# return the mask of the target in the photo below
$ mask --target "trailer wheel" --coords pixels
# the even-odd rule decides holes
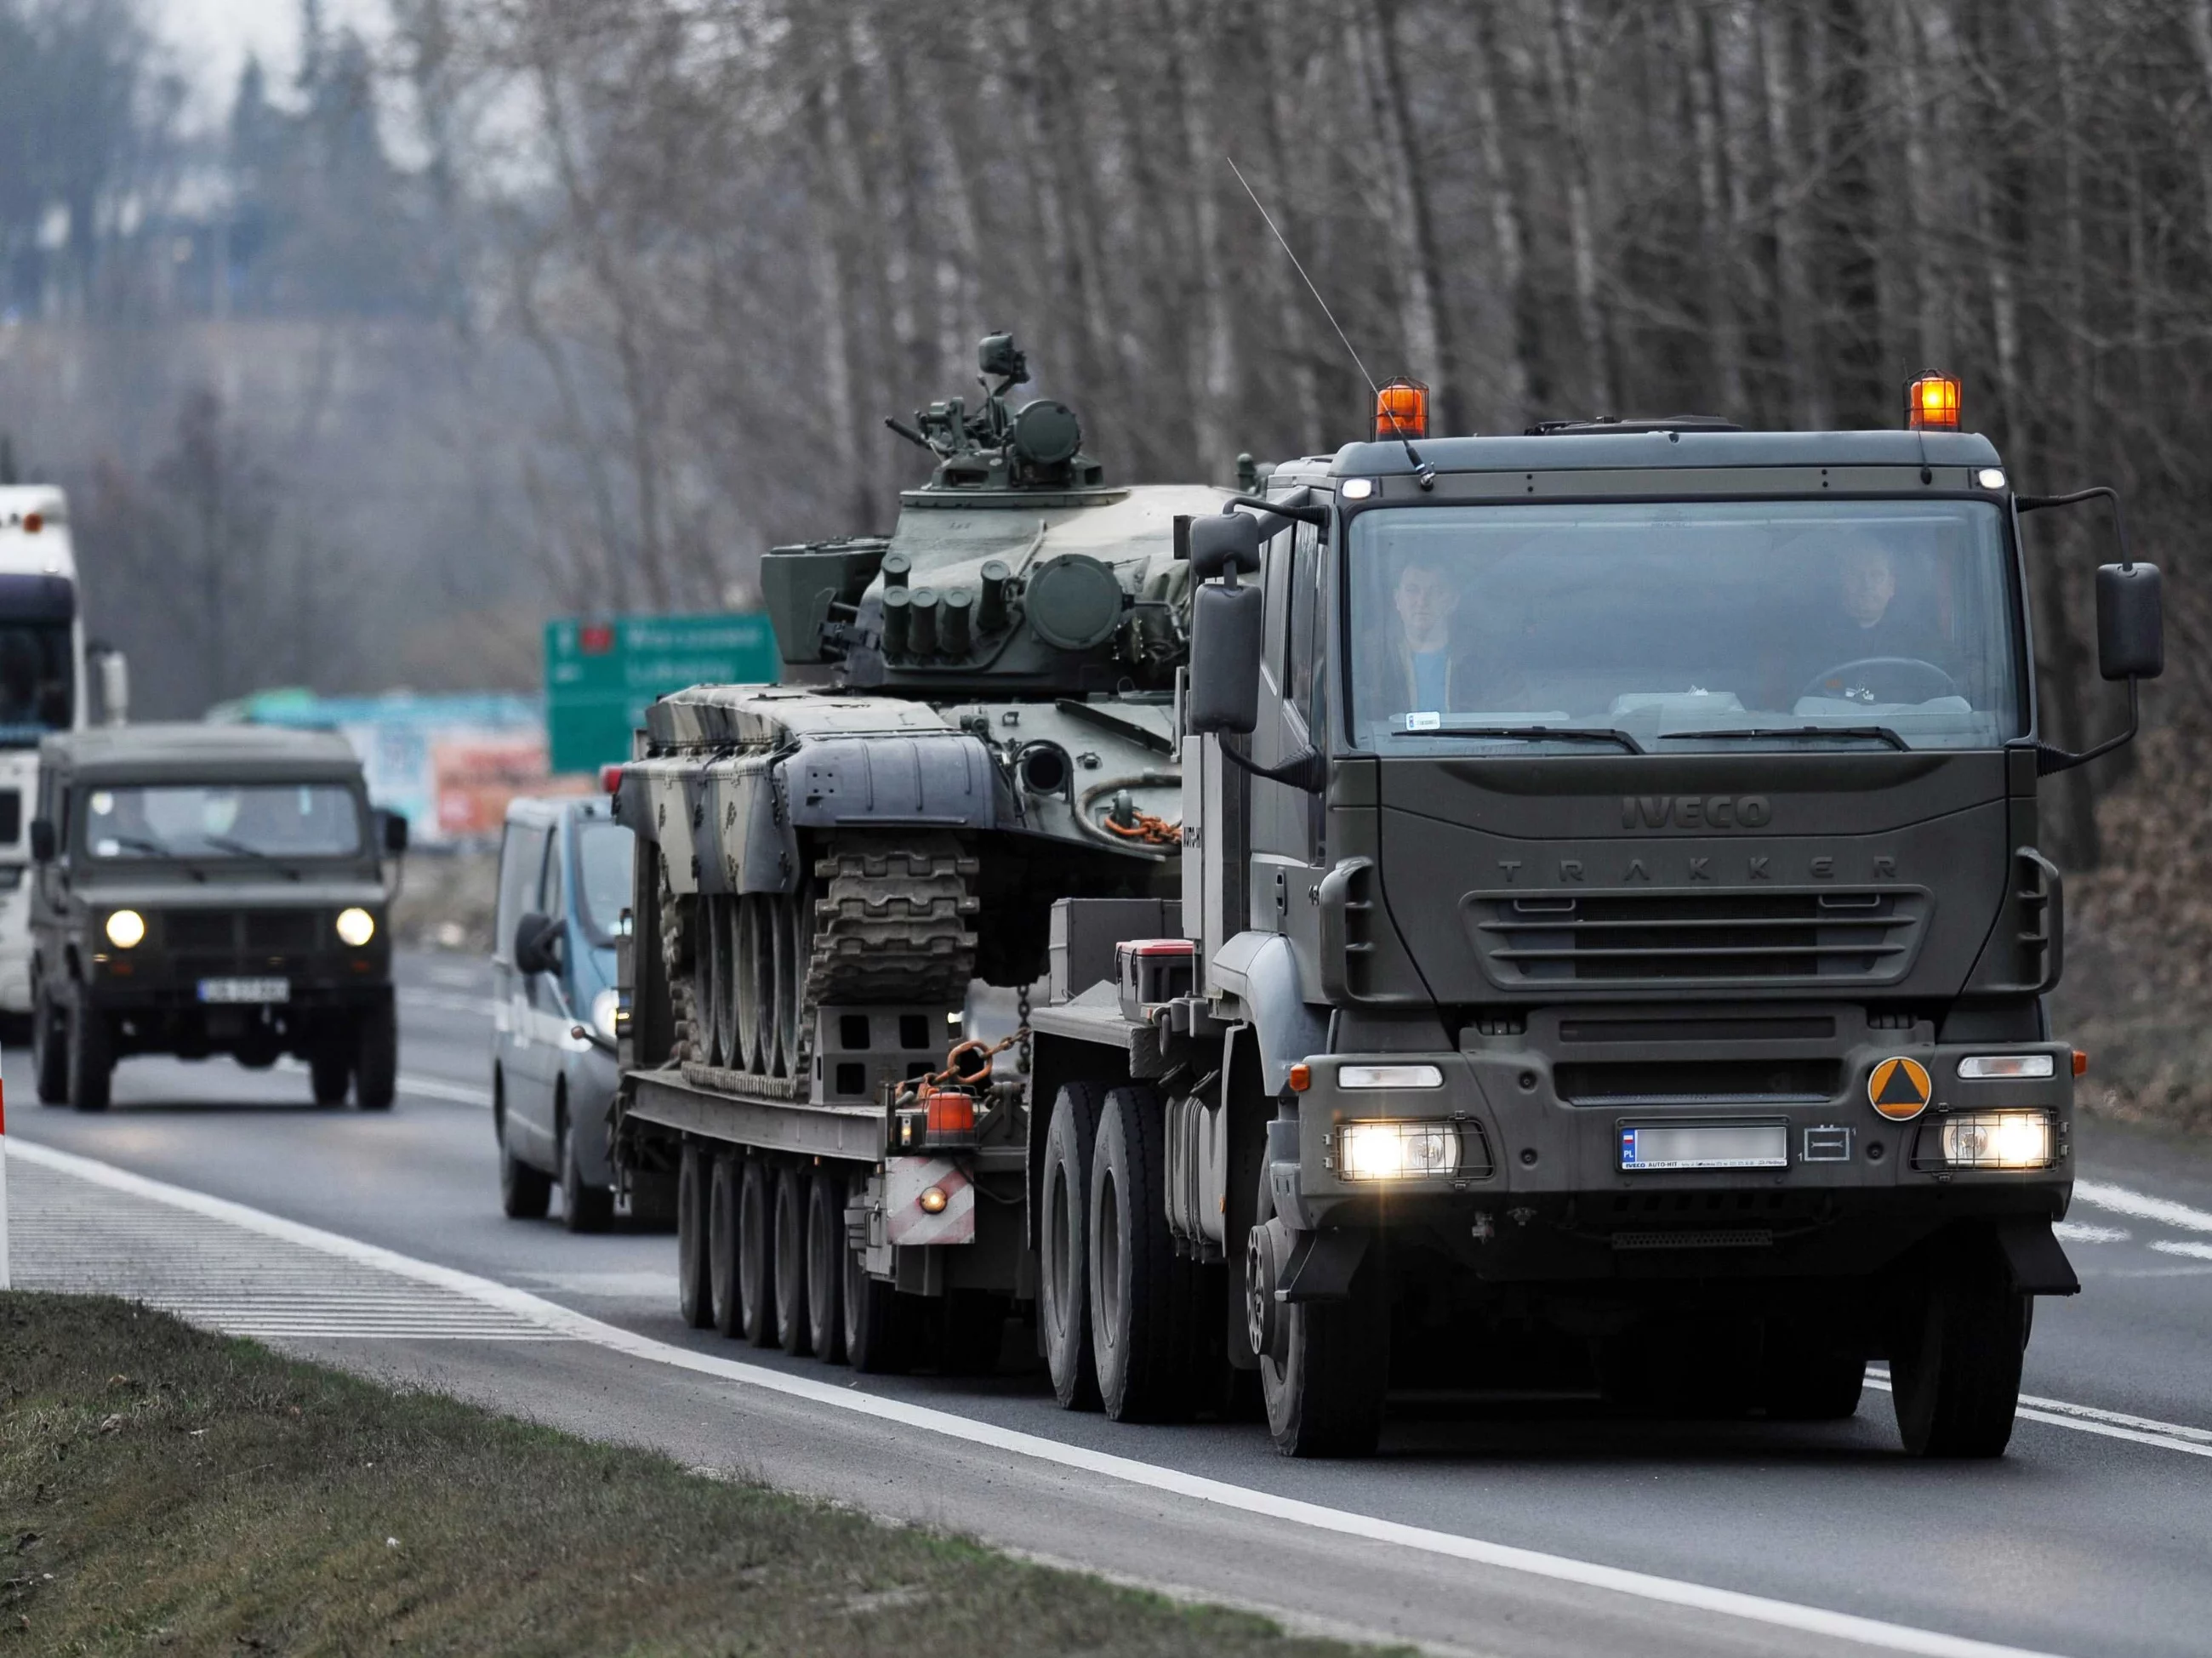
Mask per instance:
[[[777,1344],[774,1303],[776,1283],[775,1230],[771,1170],[763,1158],[756,1155],[745,1157],[738,1188],[738,1270],[737,1276],[744,1336],[756,1346],[769,1347]]]
[[[854,1370],[866,1374],[902,1374],[909,1363],[908,1321],[893,1284],[870,1275],[860,1251],[848,1248],[845,1252],[842,1293],[843,1327],[848,1359]]]
[[[1176,1258],[1165,1212],[1164,1113],[1158,1096],[1147,1086],[1127,1086],[1107,1093],[1091,1162],[1087,1262],[1092,1348],[1101,1398],[1107,1414],[1116,1421],[1176,1420],[1190,1412],[1193,1283],[1189,1264]]]
[[[677,1179],[676,1212],[679,1314],[689,1328],[707,1328],[714,1323],[710,1287],[709,1233],[708,1220],[710,1158],[696,1143],[687,1141],[682,1147]]]
[[[1991,1458],[2002,1455],[2009,1439],[2018,1401],[2027,1322],[2028,1299],[2014,1290],[2003,1260],[1985,1238],[1953,1238],[1938,1242],[1918,1310],[1892,1354],[1893,1397],[1900,1436],[1908,1455],[1930,1458]]]
[[[841,1363],[846,1360],[843,1321],[844,1259],[847,1254],[843,1210],[846,1203],[844,1180],[835,1173],[821,1169],[810,1183],[805,1231],[806,1308],[812,1351],[826,1363]]]
[[[1060,1090],[1047,1137],[1039,1220],[1040,1262],[1039,1318],[1045,1355],[1057,1398],[1063,1409],[1097,1410],[1100,1406],[1086,1290],[1090,1172],[1104,1089],[1092,1083],[1072,1083]]]
[[[775,1314],[776,1343],[793,1357],[808,1357],[814,1350],[808,1303],[808,1265],[805,1249],[811,1179],[803,1169],[794,1166],[784,1168],[776,1182],[774,1214]]]
[[[743,1170],[749,1166],[736,1152],[726,1151],[714,1155],[709,1184],[708,1218],[708,1275],[711,1322],[719,1333],[732,1338],[744,1327],[741,1280],[748,1266],[741,1217]]]

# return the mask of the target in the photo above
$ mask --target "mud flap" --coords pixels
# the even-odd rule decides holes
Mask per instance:
[[[2028,1295],[2066,1296],[2079,1293],[2082,1285],[2053,1234],[2048,1219],[2021,1218],[1998,1222],[1994,1231],[2017,1291]]]
[[[1279,1303],[1342,1300],[1347,1297],[1352,1281],[1367,1254],[1371,1237],[1366,1230],[1326,1230],[1304,1231],[1297,1234],[1282,1270],[1275,1296]]]

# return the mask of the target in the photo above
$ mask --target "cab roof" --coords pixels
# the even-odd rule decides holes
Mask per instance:
[[[41,744],[41,761],[79,778],[112,781],[357,781],[362,776],[360,761],[347,739],[335,732],[238,724],[152,722],[90,729],[47,737]]]
[[[1434,437],[1414,440],[1419,459],[1439,474],[1619,470],[1856,466],[1978,468],[2002,465],[1995,446],[1981,434],[1908,430],[1780,432],[1699,429],[1686,422],[1682,427],[1655,429],[1577,429],[1510,436]],[[1332,457],[1315,457],[1277,469],[1278,472],[1352,477],[1411,475],[1415,470],[1403,444],[1395,441],[1347,443]]]

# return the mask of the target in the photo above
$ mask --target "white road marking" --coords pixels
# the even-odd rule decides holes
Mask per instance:
[[[2212,1212],[2106,1182],[2077,1179],[2074,1187],[2074,1196],[2081,1202],[2129,1217],[2191,1231],[2212,1233]]]
[[[2016,1418],[2197,1456],[2212,1457],[2212,1430],[2024,1394],[2020,1396]],[[1866,1378],[1867,1385],[1884,1392],[1893,1392],[1893,1384],[1887,1374],[1870,1370]]]
[[[400,1072],[396,1082],[400,1093],[489,1108],[493,1102],[490,1090],[417,1074]],[[310,1069],[305,1062],[288,1057],[277,1061],[277,1068],[292,1074],[307,1075]]]
[[[2054,1223],[2052,1229],[2054,1235],[2063,1242],[2095,1244],[2128,1242],[2132,1235],[2127,1230],[2072,1222]]]
[[[459,994],[451,991],[438,991],[404,986],[395,989],[395,998],[400,1005],[466,1015],[472,1017],[490,1017],[497,1012],[501,1004],[488,996]]]
[[[2159,1240],[2152,1242],[2149,1247],[2154,1250],[2160,1253],[2205,1260],[2212,1260],[2212,1243],[2187,1241]]]
[[[1254,1515],[1653,1602],[1929,1658],[2049,1658],[2025,1649],[1397,1522],[1243,1486],[962,1417],[945,1411],[672,1345],[591,1318],[518,1289],[43,1145],[27,1143],[18,1151],[25,1161],[123,1193],[146,1199],[459,1294],[557,1333],[638,1358]],[[2114,1430],[2053,1416],[2063,1425]]]

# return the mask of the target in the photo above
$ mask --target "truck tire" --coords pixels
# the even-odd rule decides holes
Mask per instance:
[[[1060,1090],[1046,1141],[1038,1225],[1040,1334],[1056,1396],[1063,1410],[1097,1410],[1100,1406],[1086,1291],[1090,1172],[1104,1089],[1097,1084],[1079,1082]]]
[[[1923,1458],[1992,1458],[2002,1455],[2008,1441],[2017,1406],[2027,1325],[2028,1299],[2014,1290],[2004,1262],[1989,1240],[1954,1237],[1937,1242],[1919,1307],[1892,1351],[1893,1399],[1900,1436],[1907,1454]]]
[[[773,1175],[763,1159],[756,1155],[745,1157],[737,1190],[737,1230],[739,1255],[737,1286],[743,1334],[753,1345],[764,1348],[777,1345],[774,1303],[776,1277]]]
[[[848,1247],[845,1251],[842,1294],[843,1329],[848,1360],[854,1370],[865,1374],[902,1374],[911,1362],[910,1321],[893,1284],[869,1274],[862,1252]]]
[[[1820,1331],[1803,1322],[1777,1321],[1767,1328],[1762,1369],[1759,1398],[1770,1419],[1790,1421],[1838,1420],[1855,1416],[1863,1394],[1865,1357],[1857,1348],[1826,1339]]]
[[[805,1233],[806,1304],[811,1349],[818,1358],[834,1364],[846,1362],[842,1295],[847,1248],[844,1222],[845,1186],[842,1177],[823,1169],[817,1172],[810,1184]]]
[[[495,1139],[499,1154],[499,1182],[503,1215],[511,1219],[543,1219],[548,1212],[551,1182],[543,1172],[522,1162],[509,1148],[505,1133],[503,1078],[495,1072],[494,1093]]]
[[[775,1342],[793,1357],[807,1357],[814,1351],[808,1303],[807,1230],[811,1180],[797,1166],[787,1166],[776,1179],[774,1203]]]
[[[1259,1352],[1260,1384],[1270,1433],[1279,1454],[1297,1458],[1354,1458],[1372,1455],[1378,1443],[1389,1376],[1389,1316],[1380,1273],[1371,1249],[1351,1282],[1347,1300],[1278,1304],[1275,1352]],[[1262,1172],[1255,1230],[1274,1219],[1272,1193]]]
[[[333,1107],[343,1104],[351,1084],[353,1060],[351,1043],[324,1040],[318,1042],[308,1054],[312,1097],[318,1106]]]
[[[111,1032],[106,1014],[86,1005],[81,998],[71,1005],[67,1015],[65,1064],[69,1099],[79,1112],[101,1112],[109,1108],[113,1064]]]
[[[389,1001],[364,1012],[358,1025],[354,1070],[356,1102],[360,1109],[375,1111],[390,1109],[396,1096],[398,1045],[396,1011]]]
[[[726,1151],[714,1155],[708,1188],[708,1278],[711,1323],[723,1336],[736,1337],[744,1328],[741,1280],[745,1267],[741,1212],[743,1170],[748,1164],[738,1153]]]
[[[41,1103],[51,1107],[67,1103],[69,1097],[65,1021],[60,1011],[54,1007],[41,982],[34,992],[31,1035],[36,1090]]]
[[[1087,1280],[1091,1341],[1101,1400],[1107,1414],[1115,1420],[1149,1422],[1178,1420],[1190,1412],[1193,1278],[1188,1263],[1177,1259],[1165,1213],[1164,1114],[1158,1095],[1149,1087],[1134,1085],[1111,1090],[1105,1096],[1093,1153],[1089,1188]]]
[[[676,1217],[679,1313],[687,1327],[699,1330],[711,1327],[714,1321],[710,1284],[708,1211],[711,1159],[696,1143],[688,1141],[682,1146],[676,1187]]]
[[[564,1096],[556,1104],[558,1149],[557,1161],[562,1196],[564,1228],[573,1233],[598,1233],[606,1230],[613,1219],[614,1195],[608,1187],[586,1181],[579,1158]]]

